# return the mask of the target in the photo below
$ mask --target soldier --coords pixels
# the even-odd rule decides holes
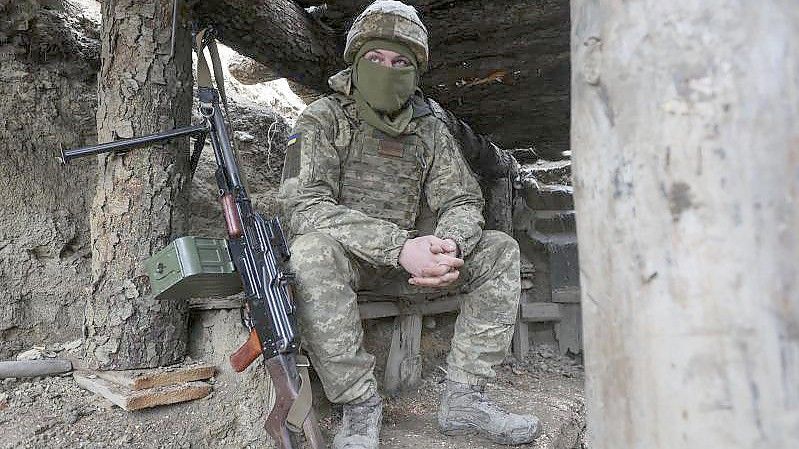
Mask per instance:
[[[491,366],[501,362],[509,346],[517,313],[520,292],[519,249],[514,239],[498,231],[483,231],[483,200],[479,186],[443,119],[435,112],[441,109],[419,90],[419,78],[428,66],[427,31],[413,8],[398,1],[382,0],[372,3],[356,19],[347,36],[344,58],[351,66],[330,78],[329,84],[335,92],[310,104],[298,119],[289,142],[280,202],[291,235],[292,268],[298,278],[296,292],[299,324],[307,350],[330,401],[343,404],[343,423],[333,442],[336,448],[377,448],[383,406],[374,380],[374,357],[364,350],[356,293],[364,291],[397,297],[460,295],[463,300],[447,360],[447,378],[438,413],[439,428],[447,435],[478,434],[502,445],[532,442],[540,427],[536,417],[507,413],[484,395],[485,382],[496,375]]]

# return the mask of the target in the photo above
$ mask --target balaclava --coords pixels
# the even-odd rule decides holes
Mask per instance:
[[[409,47],[399,42],[382,39],[373,39],[365,43],[356,54],[352,70],[353,96],[356,100],[360,117],[371,125],[390,135],[395,137],[401,134],[410,121],[413,113],[412,108],[408,101],[415,91],[418,84],[418,63],[414,54]],[[392,68],[367,60],[363,56],[370,51],[376,49],[382,49],[394,51],[408,58],[412,62],[411,66],[399,68]]]

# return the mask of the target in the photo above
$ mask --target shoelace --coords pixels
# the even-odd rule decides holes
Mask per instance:
[[[508,416],[511,414],[503,409],[497,404],[486,396],[485,392],[479,390],[473,389],[466,394],[477,400],[475,401],[490,412],[498,413],[503,416]]]

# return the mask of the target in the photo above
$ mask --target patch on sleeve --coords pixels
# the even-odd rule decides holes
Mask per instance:
[[[301,134],[299,132],[288,137],[287,146],[287,147],[291,147],[300,143]]]
[[[298,176],[300,171],[300,132],[288,137],[282,178],[283,181]]]

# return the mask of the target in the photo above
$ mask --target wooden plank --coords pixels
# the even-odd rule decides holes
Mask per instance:
[[[408,304],[382,297],[359,295],[359,307],[361,319],[371,319],[394,316],[420,313],[424,315],[430,315],[444,313],[459,310],[460,300],[455,298],[434,300],[418,304]],[[219,298],[188,299],[189,310],[205,310],[236,309],[241,307],[241,299]]]
[[[140,370],[98,371],[92,371],[90,372],[100,378],[116,383],[116,384],[132,390],[139,390],[199,380],[207,379],[214,376],[215,372],[215,365],[202,363],[193,365],[177,366]]]
[[[361,319],[372,319],[400,315],[400,310],[396,303],[391,301],[382,301],[378,302],[374,302],[358,303]]]
[[[187,401],[201,398],[206,396],[211,392],[211,387],[208,383],[198,381],[141,390],[131,390],[101,378],[92,376],[86,372],[75,372],[73,376],[76,382],[83,388],[107,399],[125,410],[130,411]]]
[[[401,316],[395,318],[391,345],[387,359],[385,372],[384,391],[390,396],[395,395],[402,391],[416,387],[421,379],[421,359],[420,350],[422,318],[421,314]]]
[[[580,294],[581,294],[579,286],[567,286],[562,288],[553,289],[552,294],[552,302],[559,303],[580,303]]]
[[[574,354],[578,354],[582,352],[582,331],[581,312],[579,304],[565,304],[561,306],[563,317],[555,326],[555,333],[560,351],[563,354],[570,352]]]
[[[40,360],[0,361],[0,378],[16,378],[42,376],[57,374],[68,372],[73,370],[72,364],[69,360],[59,359],[42,359]]]
[[[542,322],[557,321],[561,319],[561,305],[555,303],[543,302],[530,302],[521,304],[521,319],[528,322]]]
[[[512,341],[512,352],[515,358],[521,361],[526,357],[530,350],[529,335],[529,324],[522,319],[521,306],[520,308],[514,330]]]
[[[242,300],[238,298],[192,298],[187,300],[189,309],[194,310],[207,310],[230,309],[235,309],[240,308],[242,304]]]
[[[460,310],[461,299],[453,298],[450,299],[440,299],[416,304],[397,301],[391,301],[359,302],[359,308],[361,319],[370,319],[393,316],[418,314],[423,315],[432,315]]]

